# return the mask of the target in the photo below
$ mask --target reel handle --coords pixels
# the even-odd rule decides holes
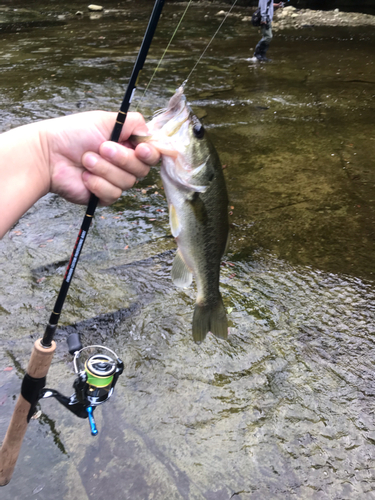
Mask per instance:
[[[83,347],[80,339],[80,335],[77,333],[73,333],[68,336],[67,341],[69,353],[74,356],[75,352],[82,350]]]
[[[41,342],[42,339],[38,339],[34,344],[32,352],[23,382],[21,393],[17,401],[12,418],[0,450],[0,486],[4,486],[11,480],[13,473],[19,454],[30,416],[30,412],[35,402],[35,398],[39,393],[40,387],[44,386],[46,377],[57,345],[52,340],[52,345],[48,348],[42,347]]]
[[[93,416],[93,412],[94,408],[91,406],[90,406],[86,408],[86,409],[88,416],[92,436],[96,436],[98,433],[98,432],[95,421]]]

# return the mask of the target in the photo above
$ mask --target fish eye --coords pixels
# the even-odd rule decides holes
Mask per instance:
[[[197,139],[201,139],[204,137],[204,133],[205,131],[203,125],[202,125],[199,123],[193,126],[193,131],[194,135]]]

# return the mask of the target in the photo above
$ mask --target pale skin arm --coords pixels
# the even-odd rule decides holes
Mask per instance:
[[[144,118],[138,113],[129,113],[122,131],[119,144],[108,142],[117,114],[100,111],[92,111],[34,123],[13,129],[0,135],[0,180],[1,184],[0,207],[0,239],[9,229],[37,200],[49,192],[55,193],[74,203],[87,204],[92,192],[98,197],[101,205],[110,205],[126,190],[132,187],[137,179],[147,175],[150,166],[158,162],[160,155],[150,144],[140,144],[134,149],[126,140],[133,134],[141,134],[146,132]]]

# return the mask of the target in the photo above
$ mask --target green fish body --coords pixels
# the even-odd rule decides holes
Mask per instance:
[[[228,198],[222,166],[218,154],[207,133],[186,102],[181,86],[171,99],[167,108],[164,112],[157,115],[147,124],[150,135],[148,139],[162,154],[161,176],[168,203],[171,231],[179,247],[172,268],[172,280],[178,287],[186,287],[190,285],[194,276],[198,291],[194,313],[192,329],[193,337],[196,342],[202,342],[209,331],[222,339],[227,339],[228,331],[226,312],[219,289],[220,268],[221,260],[227,246],[228,234]]]

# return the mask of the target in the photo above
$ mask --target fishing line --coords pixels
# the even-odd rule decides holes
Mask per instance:
[[[189,79],[201,60],[204,56],[209,47],[224,23],[237,2],[237,0],[235,0],[231,7],[225,16],[223,20],[216,31],[206,47],[196,63],[186,79],[184,81],[182,84],[182,87],[186,87],[185,86]]]
[[[150,86],[152,81],[160,66],[173,40],[184,18],[186,13],[192,2],[192,0],[189,0],[189,2],[184,11],[179,21],[177,26],[174,31],[171,38],[158,63],[145,89],[143,94],[137,104],[136,110],[137,112],[138,108]]]

